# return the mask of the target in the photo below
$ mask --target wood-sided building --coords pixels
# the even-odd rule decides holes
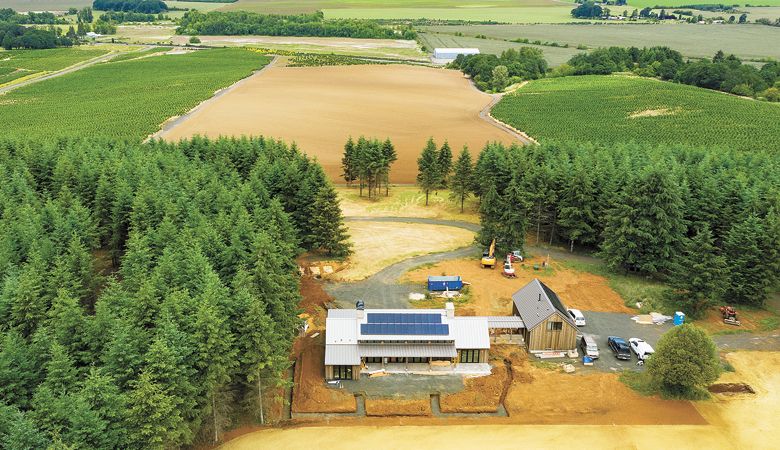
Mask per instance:
[[[551,351],[556,352],[567,351],[576,349],[577,327],[556,293],[538,279],[535,279],[512,295],[513,305],[513,314],[521,318],[525,326],[522,332],[529,353],[535,353]]]

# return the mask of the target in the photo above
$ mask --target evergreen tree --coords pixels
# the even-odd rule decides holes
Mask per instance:
[[[451,149],[447,141],[445,141],[438,152],[438,159],[437,163],[439,171],[439,186],[442,190],[449,186],[450,176],[452,169],[452,159],[453,157]]]
[[[528,217],[528,211],[532,206],[528,200],[528,195],[522,188],[520,183],[517,178],[513,178],[504,195],[500,204],[504,205],[498,224],[498,228],[500,231],[498,235],[497,244],[502,250],[511,251],[518,250],[523,252],[527,227]]]
[[[766,259],[769,253],[765,250],[767,238],[760,219],[753,214],[745,220],[734,225],[727,235],[724,244],[724,253],[727,263],[728,282],[726,286],[724,298],[726,302],[744,303],[759,306],[763,305],[773,280],[773,262]]]
[[[428,205],[430,191],[437,189],[440,184],[440,179],[439,156],[436,146],[432,138],[429,139],[418,160],[418,166],[417,183],[425,193],[426,197],[425,205]]]
[[[397,159],[397,154],[394,146],[388,137],[382,145],[382,149],[384,165],[383,172],[384,182],[385,184],[386,196],[389,196],[389,179],[390,167]]]
[[[600,253],[610,268],[614,269],[619,267],[653,273],[667,270],[678,250],[686,229],[683,217],[683,207],[679,189],[666,167],[654,167],[641,174],[619,198],[619,204],[609,212]]]
[[[166,395],[163,388],[158,384],[152,381],[149,374],[142,373],[129,394],[129,403],[128,418],[129,434],[133,442],[131,448],[142,448],[163,450],[177,445],[176,438],[181,427],[182,419],[170,397]]]
[[[490,185],[486,193],[482,196],[479,213],[481,227],[477,238],[478,242],[484,246],[489,246],[493,239],[498,239],[501,232],[501,225],[500,221],[505,209],[505,206],[494,185]]]
[[[451,184],[452,196],[460,200],[461,212],[464,212],[464,203],[470,192],[473,185],[473,178],[472,180],[473,170],[471,156],[467,147],[465,145],[455,164],[453,176],[451,180]]]
[[[312,247],[322,249],[330,255],[341,257],[348,256],[351,252],[347,230],[343,222],[342,214],[336,192],[331,185],[324,185],[320,189],[315,199],[314,204],[313,213],[310,219],[313,243]]]
[[[595,188],[586,168],[578,165],[567,179],[560,201],[557,222],[561,229],[561,235],[568,239],[570,244],[570,252],[573,251],[575,242],[590,244],[595,242],[596,236],[594,225],[597,221],[593,207],[597,203]]]
[[[681,253],[676,257],[668,278],[668,283],[672,289],[669,295],[672,301],[693,318],[701,317],[705,310],[720,299],[725,289],[727,280],[727,274],[725,270],[726,262],[715,246],[712,234],[708,227],[700,228],[693,238],[685,240]]]

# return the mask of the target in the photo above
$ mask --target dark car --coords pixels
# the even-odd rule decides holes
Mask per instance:
[[[614,336],[609,336],[607,340],[608,345],[614,354],[617,359],[626,360],[631,360],[631,352],[628,343],[622,338]]]

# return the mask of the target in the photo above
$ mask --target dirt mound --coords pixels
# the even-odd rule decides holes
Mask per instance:
[[[507,367],[500,362],[501,365],[493,366],[491,375],[471,378],[467,378],[464,383],[465,387],[463,391],[451,394],[441,396],[440,401],[441,411],[445,413],[489,413],[496,412],[505,386],[509,380],[509,373]]]
[[[747,393],[751,394],[755,394],[755,390],[749,385],[745,383],[716,383],[708,387],[709,392],[713,393],[732,394]]]
[[[385,398],[369,399],[367,398],[365,402],[366,411],[366,415],[371,416],[432,416],[430,398],[418,399],[405,399]]]

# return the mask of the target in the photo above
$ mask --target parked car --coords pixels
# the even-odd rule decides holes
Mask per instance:
[[[631,360],[631,352],[629,346],[623,338],[615,336],[609,336],[607,340],[608,345],[617,359],[626,360]]]
[[[639,338],[629,338],[629,344],[631,349],[637,356],[640,361],[644,361],[648,359],[654,353],[654,349],[645,341]]]
[[[586,325],[586,321],[584,316],[580,310],[576,309],[568,309],[567,311],[574,321],[576,326],[584,326]]]
[[[592,336],[588,335],[583,335],[580,341],[580,347],[584,355],[588,356],[594,359],[599,359],[599,350],[595,340]]]

